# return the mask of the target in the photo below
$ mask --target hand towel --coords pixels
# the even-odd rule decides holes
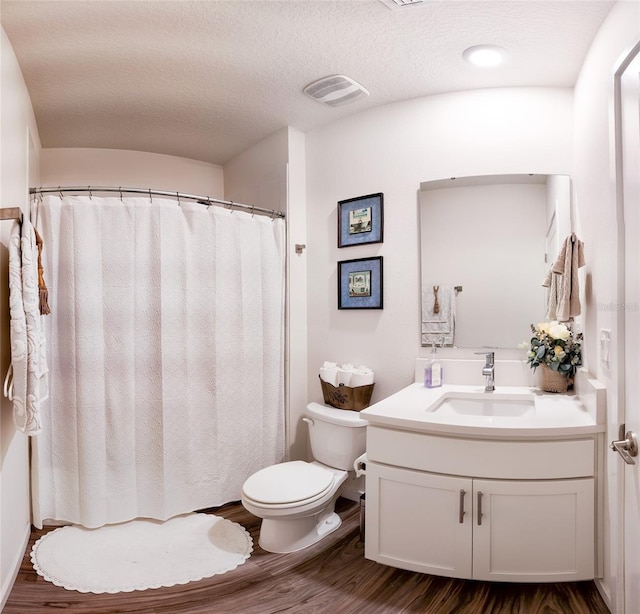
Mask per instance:
[[[424,284],[422,295],[422,320],[421,325],[422,345],[453,345],[455,332],[455,290],[453,286],[432,285]]]
[[[581,313],[581,308],[579,292],[578,269],[585,265],[583,244],[573,232],[564,241],[560,252],[552,268],[553,273],[562,275],[559,290],[557,313],[557,320],[561,322],[568,321]]]
[[[550,321],[557,320],[557,312],[559,295],[562,279],[562,275],[553,272],[552,268],[550,268],[541,286],[548,288],[547,295],[547,302],[546,319]]]

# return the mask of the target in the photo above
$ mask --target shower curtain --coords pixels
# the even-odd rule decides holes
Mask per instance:
[[[45,320],[51,393],[42,408],[42,433],[34,439],[32,462],[34,524],[39,527],[46,521],[66,521],[92,527],[143,517],[159,520],[240,499],[242,482],[257,469],[284,459],[284,280],[285,220],[166,199],[47,196],[35,205],[35,223],[44,240],[44,263],[51,313]]]

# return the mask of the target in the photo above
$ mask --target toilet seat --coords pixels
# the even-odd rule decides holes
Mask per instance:
[[[244,484],[242,490],[243,497],[260,506],[292,507],[303,502],[308,503],[320,498],[333,489],[336,474],[315,464],[299,461],[291,461],[267,467],[257,472],[248,478]]]

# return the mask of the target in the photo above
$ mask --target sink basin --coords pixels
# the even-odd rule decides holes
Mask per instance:
[[[441,415],[488,416],[515,417],[533,414],[535,407],[533,397],[528,395],[508,396],[504,395],[498,396],[491,393],[479,394],[450,393],[445,395],[433,406],[427,410]]]

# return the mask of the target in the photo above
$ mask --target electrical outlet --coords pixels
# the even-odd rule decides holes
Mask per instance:
[[[600,363],[602,368],[606,370],[610,370],[611,340],[611,329],[600,329]]]

